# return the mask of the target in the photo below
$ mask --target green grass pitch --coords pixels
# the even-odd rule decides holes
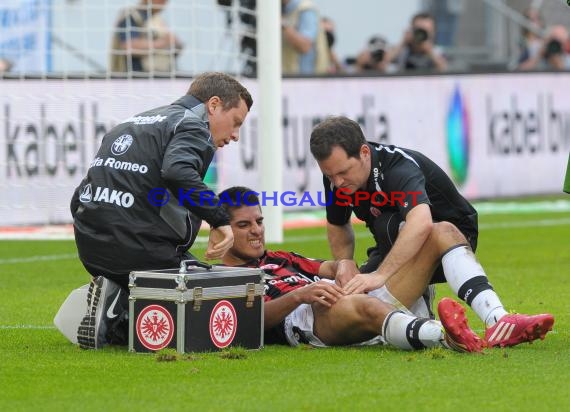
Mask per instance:
[[[139,411],[249,411],[260,410],[283,411],[496,411],[569,410],[570,323],[567,305],[570,300],[570,212],[528,211],[524,213],[481,213],[478,256],[507,309],[525,313],[552,312],[556,319],[554,329],[545,340],[512,348],[487,350],[481,355],[462,354],[441,350],[405,352],[385,347],[312,349],[308,347],[267,346],[259,351],[230,350],[225,352],[176,356],[172,353],[130,354],[123,348],[110,347],[99,351],[83,351],[68,342],[52,325],[53,317],[70,290],[87,282],[88,276],[75,256],[76,250],[73,241],[0,241],[0,411]],[[307,256],[329,258],[324,228],[286,231],[286,243],[279,248],[300,252]],[[358,259],[362,261],[370,241],[363,226],[357,228]],[[479,333],[483,333],[483,324],[468,310],[471,325]],[[439,285],[438,298],[451,294],[446,285]]]

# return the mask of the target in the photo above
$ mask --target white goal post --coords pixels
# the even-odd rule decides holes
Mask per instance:
[[[274,1],[259,1],[259,33],[263,33],[258,38],[259,107],[261,154],[261,190],[271,192],[283,193],[283,135],[281,126],[282,118],[281,75],[281,48],[275,45],[281,45],[280,2]],[[266,239],[270,242],[283,242],[283,204],[278,205],[264,208],[264,213],[266,220]]]

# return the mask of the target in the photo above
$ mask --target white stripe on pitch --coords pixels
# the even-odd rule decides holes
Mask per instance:
[[[7,264],[30,263],[41,261],[50,261],[69,260],[76,259],[78,254],[61,254],[59,255],[39,255],[26,257],[14,258],[0,259],[0,265]]]
[[[559,219],[550,219],[530,220],[488,224],[479,224],[479,230],[490,230],[506,228],[546,227],[551,226],[566,225],[570,225],[570,218],[563,218]],[[0,259],[0,265],[26,263],[31,263],[41,261],[47,261],[70,260],[77,258],[77,254],[62,254],[60,255],[53,255],[35,256],[16,258]],[[295,236],[287,237],[284,241],[297,243],[322,241],[327,239],[325,231],[322,235],[300,236]],[[208,237],[197,237],[196,241],[196,245],[204,246],[208,242]],[[371,237],[367,231],[354,234],[357,239]]]
[[[479,227],[480,230],[489,230],[507,228],[515,228],[538,227],[544,227],[561,225],[561,226],[570,224],[570,218],[563,218],[559,219],[547,219],[533,220],[517,221],[500,223],[486,224],[480,224]]]
[[[555,226],[561,226],[570,225],[570,218],[564,218],[560,219],[550,219],[530,220],[488,224],[479,224],[479,230],[490,230],[508,228],[544,227]],[[322,235],[300,236],[293,236],[284,238],[286,242],[304,242],[302,241],[310,242],[322,240],[326,240],[327,239],[325,231]],[[367,238],[371,236],[368,232],[360,232],[355,234],[355,238]]]
[[[0,330],[15,330],[19,329],[38,330],[48,330],[55,329],[55,326],[43,325],[0,325]]]

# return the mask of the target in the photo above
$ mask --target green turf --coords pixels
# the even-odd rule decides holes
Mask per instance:
[[[343,411],[347,410],[426,411],[496,411],[568,410],[568,368],[570,364],[568,303],[570,299],[570,212],[482,215],[478,255],[507,309],[534,313],[548,311],[556,316],[554,331],[544,341],[512,348],[488,350],[482,355],[467,355],[441,350],[404,352],[382,347],[317,349],[270,346],[258,351],[232,350],[220,353],[174,356],[170,351],[156,355],[128,353],[124,348],[108,348],[98,351],[83,351],[72,345],[52,327],[53,316],[71,289],[87,282],[87,274],[74,256],[76,250],[72,241],[0,241],[0,410],[83,411],[163,410],[238,411],[266,410],[279,411]],[[323,228],[288,231],[285,237],[296,241],[282,245],[282,249],[299,251],[308,256],[329,257]],[[357,258],[362,261],[369,240],[359,225]],[[472,327],[482,333],[482,323],[468,310]],[[438,297],[450,294],[446,285],[438,286]],[[46,255],[52,259],[29,261],[22,258]]]

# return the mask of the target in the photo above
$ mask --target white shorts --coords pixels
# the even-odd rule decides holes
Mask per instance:
[[[314,318],[312,307],[310,304],[301,304],[284,319],[284,330],[286,338],[290,346],[296,346],[302,343],[308,344],[315,347],[328,347],[319,338],[315,336],[313,332]],[[379,335],[371,339],[355,344],[357,346],[368,346],[372,345],[385,344],[383,338]],[[334,283],[334,280],[326,279],[321,280]]]

